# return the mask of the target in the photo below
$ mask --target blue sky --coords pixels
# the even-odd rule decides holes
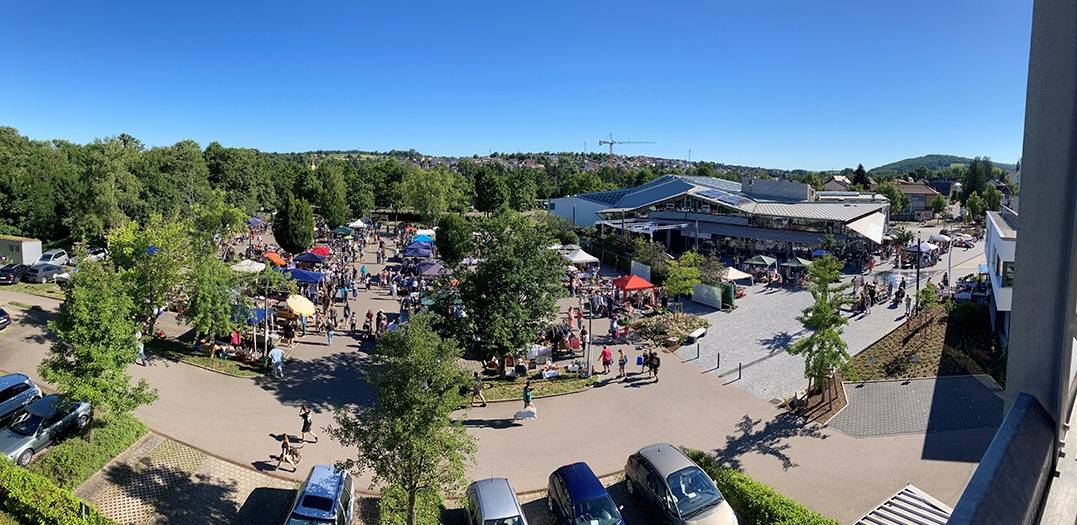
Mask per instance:
[[[988,156],[1011,163],[1020,155],[1032,0],[914,0],[894,2],[776,0],[759,2],[666,2],[573,0],[534,2],[8,2],[1,26],[6,44],[0,47],[0,122],[34,138],[65,138],[82,142],[127,131],[153,146],[188,138],[273,151],[414,148],[427,153],[461,155],[505,151],[594,150],[602,136],[657,142],[623,147],[622,152],[706,160],[780,168],[831,169],[863,163],[868,167],[929,152]]]

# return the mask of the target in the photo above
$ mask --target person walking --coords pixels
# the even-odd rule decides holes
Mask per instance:
[[[283,352],[279,347],[274,345],[268,355],[273,367],[273,375],[280,379],[283,379],[283,359],[284,357]]]
[[[601,361],[603,368],[603,374],[609,374],[612,361],[612,353],[608,346],[603,346],[601,353],[600,352]]]
[[[311,431],[312,425],[311,416],[312,412],[308,405],[303,405],[300,410],[300,416],[302,420],[301,435],[301,441],[305,443],[307,434],[314,438],[314,443],[318,443],[318,437]]]
[[[640,374],[646,371],[648,373],[648,377],[652,377],[651,359],[651,355],[652,355],[650,351],[644,351],[641,362],[641,367]]]
[[[331,347],[334,334],[334,322],[329,322],[331,323],[327,323],[326,335],[327,339],[327,346]]]
[[[524,409],[530,408],[532,403],[533,397],[533,392],[530,381],[528,380],[525,385],[523,389],[523,395]]]
[[[141,366],[147,366],[147,361],[145,353],[145,347],[141,331],[136,331],[135,336],[137,347],[137,355],[140,361]]]
[[[905,305],[905,314],[907,318],[910,314],[911,310],[912,300],[911,294],[906,294],[904,301]]]
[[[352,337],[355,337],[357,333],[357,314],[353,313],[350,317],[350,333]]]
[[[474,406],[476,398],[482,401],[480,407],[487,407],[487,402],[483,390],[483,382],[481,377],[477,371],[474,374],[472,390],[471,406]]]
[[[653,374],[654,380],[657,384],[658,380],[659,370],[661,362],[660,356],[656,352],[652,352],[651,359],[651,369]]]
[[[298,460],[294,456],[298,456],[298,453],[294,450],[289,441],[287,433],[282,433],[281,452],[276,465],[276,469],[280,469],[281,463],[286,462],[292,466],[292,472],[297,471],[297,466]]]
[[[619,373],[618,378],[625,378],[626,376],[625,370],[627,362],[627,358],[622,348],[617,351],[619,352],[618,361]]]

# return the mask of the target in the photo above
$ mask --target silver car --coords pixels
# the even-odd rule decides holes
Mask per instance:
[[[678,449],[669,444],[655,444],[643,448],[629,457],[625,472],[626,490],[653,509],[663,524],[674,525],[737,525],[738,521],[733,510],[707,474]]]
[[[503,478],[489,478],[474,482],[467,488],[467,511],[470,525],[528,525],[516,496],[515,492],[507,479]]]
[[[27,466],[35,454],[68,434],[82,429],[89,423],[93,410],[89,403],[67,399],[59,395],[49,395],[29,404],[22,413],[18,414],[10,426],[0,432],[0,451],[21,466]]]
[[[0,376],[0,421],[5,421],[11,416],[22,410],[25,406],[41,397],[41,391],[31,379],[24,374],[15,373]],[[6,317],[6,313],[0,308],[0,315]]]

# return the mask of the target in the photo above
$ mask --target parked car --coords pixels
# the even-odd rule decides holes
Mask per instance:
[[[17,415],[10,426],[0,432],[0,451],[21,466],[27,466],[35,454],[69,434],[85,427],[89,422],[92,415],[92,408],[89,402],[72,400],[56,394],[43,397],[27,405],[24,411]]]
[[[53,280],[58,283],[65,283],[70,282],[74,275],[78,271],[78,267],[70,267],[67,269],[63,269],[58,273],[53,276]]]
[[[327,465],[315,465],[299,490],[285,525],[327,525],[351,523],[354,512],[353,489],[353,479],[347,471],[341,471]]]
[[[24,264],[8,264],[0,267],[0,284],[14,284],[19,282],[24,274],[29,270],[29,266]]]
[[[4,310],[0,307],[0,330],[4,329],[11,324],[11,318],[9,314]]]
[[[23,276],[23,280],[27,282],[38,283],[44,283],[55,280],[56,275],[63,271],[61,267],[56,265],[44,263],[32,265]]]
[[[85,257],[85,260],[92,262],[97,261],[108,259],[109,253],[107,249],[108,248],[100,247],[89,248]]]
[[[67,264],[69,258],[65,250],[59,249],[55,249],[44,252],[35,264],[46,263],[56,265],[60,265]]]
[[[655,444],[643,448],[629,457],[625,472],[626,490],[652,509],[660,519],[660,523],[675,525],[736,525],[738,522],[733,510],[707,474],[681,451],[670,444]]]
[[[470,525],[527,525],[522,508],[516,498],[516,494],[508,480],[504,478],[490,478],[473,482],[466,491],[466,499],[467,511]]]
[[[613,501],[604,487],[587,464],[582,462],[563,466],[554,471],[549,477],[548,490],[548,501],[549,509],[555,516],[558,523],[564,525],[586,524],[591,525],[623,525],[624,523],[618,507]]]
[[[37,385],[26,375],[17,373],[0,376],[0,421],[7,421],[9,417],[22,410],[25,406],[41,397],[41,392]]]

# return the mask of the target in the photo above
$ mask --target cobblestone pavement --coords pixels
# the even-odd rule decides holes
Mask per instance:
[[[966,376],[951,376],[946,377],[905,380],[876,381],[863,383],[844,383],[849,405],[830,421],[829,425],[848,434],[859,437],[997,427],[1002,418],[1003,404],[998,386],[988,377]]]
[[[124,525],[237,523],[264,524],[281,522],[294,495],[295,484],[272,477],[214,458],[194,449],[152,433],[122,455],[79,488],[76,494],[91,502],[106,516]]]
[[[746,297],[737,300],[735,309],[730,312],[699,312],[712,323],[707,334],[700,342],[698,360],[695,344],[680,349],[677,354],[684,360],[693,362],[706,373],[715,375],[725,384],[732,384],[764,400],[782,400],[807,387],[807,382],[803,375],[804,358],[787,354],[786,348],[806,333],[797,318],[813,301],[808,290],[776,289],[756,285],[748,287]],[[850,355],[858,354],[905,321],[904,307],[888,303],[873,307],[870,314],[846,314],[850,320],[843,331]],[[955,251],[952,271],[957,275],[973,272],[983,257],[982,243],[972,249]],[[889,262],[877,266],[873,275],[882,280],[892,278],[899,281],[903,276],[911,287],[915,283],[915,269],[895,270]],[[947,267],[944,261],[930,268],[921,269],[921,287],[931,278],[938,283]],[[853,276],[845,276],[847,283]]]

